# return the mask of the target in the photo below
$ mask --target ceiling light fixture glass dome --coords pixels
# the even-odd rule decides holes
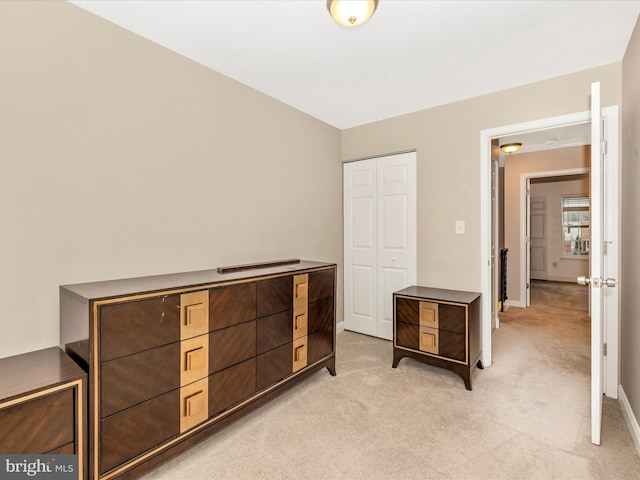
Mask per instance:
[[[509,154],[517,152],[521,147],[523,145],[520,143],[513,143],[509,144],[505,144],[500,146],[501,150],[505,153]]]
[[[334,20],[339,24],[346,27],[356,27],[361,25],[367,21],[374,13],[378,4],[378,0],[327,0],[327,8]]]

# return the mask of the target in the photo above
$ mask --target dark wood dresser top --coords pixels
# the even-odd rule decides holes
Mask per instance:
[[[411,286],[393,293],[396,295],[400,295],[412,297],[419,299],[442,301],[469,304],[478,298],[481,294],[476,292],[472,292],[453,290],[442,289],[419,286]]]
[[[234,270],[229,273],[219,273],[216,269],[124,279],[102,281],[61,286],[60,291],[78,299],[82,301],[125,296],[133,292],[142,293],[147,293],[170,290],[176,288],[195,287],[242,280],[255,277],[256,278],[285,274],[294,271],[330,267],[336,264],[301,260],[297,263],[249,270]]]
[[[87,374],[57,346],[45,349],[0,359],[0,401],[7,401],[30,392],[35,392],[59,384],[67,383],[82,378]]]

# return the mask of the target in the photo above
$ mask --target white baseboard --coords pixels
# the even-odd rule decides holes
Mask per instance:
[[[640,427],[623,389],[622,385],[618,385],[618,399],[621,406],[621,409],[633,441],[638,456],[640,456]]]
[[[343,321],[336,323],[336,334],[340,333],[344,331],[344,321]]]
[[[518,301],[507,300],[505,303],[506,306],[512,307],[525,308],[525,306],[524,302]]]

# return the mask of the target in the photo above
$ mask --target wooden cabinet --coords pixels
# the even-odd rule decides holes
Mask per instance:
[[[58,346],[11,357],[0,359],[0,454],[78,454],[78,479],[86,478],[85,460],[86,456],[86,374]]]
[[[61,342],[69,353],[88,370],[90,389],[89,400],[89,470],[91,478],[135,477],[147,471],[168,456],[176,453],[262,403],[309,374],[325,367],[335,376],[335,264],[298,261],[280,265],[267,265],[257,269],[233,268],[227,273],[205,271],[66,286],[61,286]]]
[[[425,363],[451,370],[462,377],[467,389],[471,390],[471,372],[477,366],[482,367],[480,360],[481,350],[480,321],[480,293],[468,292],[413,286],[393,293],[394,309],[394,320],[393,369],[403,357],[409,357]]]

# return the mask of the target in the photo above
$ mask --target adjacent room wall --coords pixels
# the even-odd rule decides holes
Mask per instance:
[[[520,281],[521,277],[520,240],[521,205],[520,201],[521,177],[524,174],[539,172],[547,172],[590,167],[590,146],[583,146],[514,154],[508,156],[505,161],[505,247],[509,249],[507,257],[507,292],[509,305],[524,306],[524,300],[521,295],[521,288]]]
[[[480,132],[484,130],[546,118],[588,111],[590,107],[590,86],[592,82],[601,81],[601,100],[604,107],[620,104],[621,63],[608,65],[413,113],[343,131],[342,159],[347,160],[412,149],[417,149],[418,219],[418,283],[427,286],[475,291],[480,290]],[[466,235],[455,235],[455,220],[466,220]]]
[[[621,306],[621,348],[620,352],[621,372],[621,386],[635,418],[635,430],[631,429],[637,449],[640,455],[640,432],[637,421],[640,417],[640,250],[640,190],[640,98],[640,21],[636,26],[623,60],[622,71],[622,172],[622,237],[621,254],[622,258],[620,286],[622,299]]]
[[[575,283],[578,276],[589,276],[589,257],[564,256],[563,244],[564,240],[562,225],[562,197],[570,195],[580,196],[584,194],[589,195],[589,177],[584,178],[562,181],[550,181],[543,183],[531,184],[531,197],[545,197],[546,201],[546,266],[547,276],[546,280],[551,281],[570,282]]]
[[[0,1],[0,84],[3,92],[0,113],[0,247],[0,303],[2,307],[0,358],[58,344],[58,286],[64,284],[213,268],[224,265],[294,257],[342,263],[342,168],[340,160],[340,131],[256,91],[65,2]],[[341,276],[339,272],[338,321],[342,318]]]

